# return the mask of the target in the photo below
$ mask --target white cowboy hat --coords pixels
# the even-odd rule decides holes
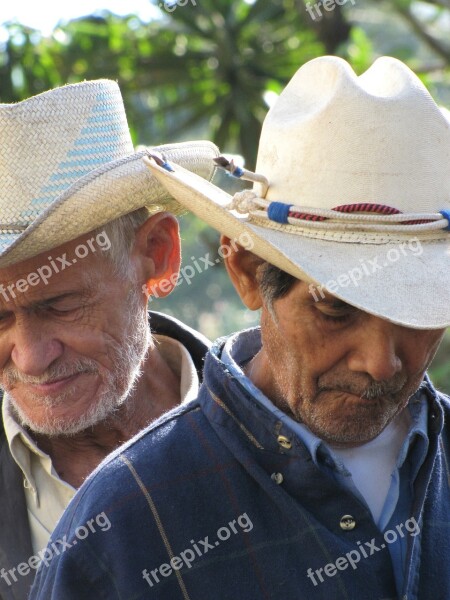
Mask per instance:
[[[228,165],[233,174],[255,181],[254,188],[231,196],[215,186],[176,165],[160,167],[157,160],[144,159],[152,172],[180,203],[214,227],[234,239],[252,239],[248,246],[256,254],[299,279],[326,287],[330,293],[356,307],[397,324],[420,329],[444,328],[450,325],[450,124],[415,74],[399,60],[388,57],[379,58],[366,73],[358,77],[344,60],[330,55],[310,61],[300,68],[269,111],[262,128],[256,171],[259,175]]]
[[[145,206],[154,212],[165,210],[178,213],[181,208],[145,167],[141,159],[146,152],[134,152],[119,88],[115,81],[97,80],[57,88],[13,105],[0,104],[0,268],[29,258],[73,239],[125,214]],[[211,177],[214,171],[213,157],[217,156],[218,150],[211,142],[198,141],[160,146],[155,148],[172,160],[206,178]]]

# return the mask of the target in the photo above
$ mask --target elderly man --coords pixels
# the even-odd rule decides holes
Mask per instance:
[[[449,399],[435,390],[425,374],[450,319],[449,235],[450,227],[450,125],[416,76],[401,62],[384,57],[358,78],[346,63],[335,57],[323,57],[301,67],[268,113],[261,136],[256,174],[219,161],[236,175],[255,181],[255,189],[238,193],[233,199],[211,184],[157,155],[147,164],[174,197],[225,234],[223,242],[250,233],[249,248],[234,249],[230,243],[226,268],[246,307],[261,311],[261,326],[216,342],[206,359],[203,384],[197,400],[169,413],[109,458],[81,488],[54,533],[31,594],[31,599],[152,598],[164,600],[265,599],[429,600],[450,598]],[[89,531],[89,524],[103,511],[112,522],[109,531]]]
[[[142,293],[143,287],[167,294],[175,284],[180,260],[178,223],[169,211],[176,205],[142,163],[142,152],[134,154],[119,88],[115,82],[101,80],[58,88],[15,105],[0,105],[1,165],[0,220],[0,383],[5,392],[2,404],[3,426],[0,430],[0,597],[4,599],[25,599],[52,530],[78,487],[106,455],[170,408],[197,395],[198,379],[207,345],[204,338],[172,318],[153,312],[150,317],[151,337],[147,317],[147,295]],[[207,141],[161,147],[166,155],[205,176],[212,175],[211,161],[217,150]],[[98,519],[96,526],[108,527],[107,515]]]

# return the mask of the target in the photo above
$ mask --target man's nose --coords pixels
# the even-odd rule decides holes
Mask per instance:
[[[355,335],[353,350],[348,357],[348,366],[350,370],[367,374],[375,381],[385,381],[389,380],[401,370],[403,365],[398,353],[398,346],[396,333],[398,326],[373,316],[365,325],[363,329]]]
[[[18,370],[25,375],[34,376],[41,376],[46,370],[63,352],[63,344],[54,336],[54,332],[48,326],[32,316],[24,318],[17,319],[12,334],[12,341],[11,359]]]

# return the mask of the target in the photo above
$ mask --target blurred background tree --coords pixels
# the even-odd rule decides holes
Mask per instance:
[[[133,14],[118,16],[107,10],[108,0],[104,0],[105,9],[94,14],[59,23],[49,36],[16,21],[2,24],[0,39],[0,102],[14,102],[62,84],[103,77],[117,79],[122,91],[134,144],[154,145],[174,141],[203,138],[213,139],[224,152],[238,155],[250,168],[254,167],[261,124],[270,105],[293,74],[305,61],[327,53],[342,56],[350,62],[357,73],[363,72],[377,56],[387,54],[405,61],[419,76],[439,103],[450,106],[450,2],[446,0],[340,0],[340,4],[327,1],[328,11],[321,2],[301,0],[168,0],[164,3],[155,1],[155,18],[146,23]],[[217,250],[219,243],[218,235],[197,219],[188,215],[182,218],[183,255],[185,267],[208,253],[215,265],[192,278],[185,277],[169,298],[151,301],[150,307],[172,313],[213,337],[256,323],[259,316],[243,309],[229,282]],[[433,377],[439,386],[450,392],[450,340],[447,336],[433,364]],[[219,174],[217,181],[231,192],[238,190],[238,184]]]

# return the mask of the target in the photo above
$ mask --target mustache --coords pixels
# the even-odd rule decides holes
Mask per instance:
[[[40,384],[51,383],[81,373],[89,373],[94,374],[98,373],[98,367],[96,362],[90,359],[81,358],[73,361],[53,364],[42,374],[38,376],[32,376],[21,373],[18,369],[13,366],[6,367],[2,370],[0,375],[2,387],[8,388],[18,383],[27,384]]]
[[[344,392],[356,395],[363,399],[372,400],[385,396],[391,396],[396,394],[403,389],[407,381],[407,376],[399,374],[389,381],[376,381],[372,379],[363,381],[343,379],[339,378],[336,382],[332,381],[319,381],[318,386],[318,391],[334,391],[338,390]]]

